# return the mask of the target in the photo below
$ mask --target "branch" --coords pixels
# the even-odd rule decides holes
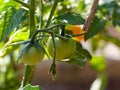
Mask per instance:
[[[30,8],[30,5],[18,0],[14,0],[14,1],[19,3],[25,7],[28,8]]]
[[[95,15],[97,8],[99,0],[94,0],[91,10],[90,14],[87,19],[84,25],[83,29],[86,33],[87,32],[91,24],[91,22],[93,18]]]
[[[49,17],[47,23],[45,27],[46,29],[48,27],[51,21],[53,15],[55,11],[58,4],[59,0],[54,0],[54,3],[51,9]]]

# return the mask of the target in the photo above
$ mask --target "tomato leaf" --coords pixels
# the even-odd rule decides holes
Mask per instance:
[[[21,9],[17,10],[14,8],[9,8],[5,13],[3,16],[3,19],[0,20],[0,33],[1,31],[0,36],[0,41],[1,41],[5,39],[6,39],[6,38],[13,30],[19,26],[19,24],[25,20],[25,17],[24,17],[26,13],[26,11],[20,8]]]
[[[89,29],[88,28],[88,32],[86,32],[85,36],[85,40],[86,40],[92,37],[97,34],[102,30],[104,29],[105,25],[107,20],[99,18],[97,16],[95,17],[94,18],[94,19]]]
[[[65,21],[70,24],[76,24],[76,25],[80,24],[84,24],[85,20],[82,18],[80,14],[76,14],[68,12],[69,13],[67,13],[57,16],[59,17],[54,18],[59,21]]]
[[[3,13],[2,13],[0,21],[0,41],[1,41],[6,37],[6,33],[10,32],[9,31],[7,32],[6,30],[8,25],[8,21],[9,22],[12,15],[13,15],[14,11],[12,8],[8,8],[8,10]]]
[[[0,55],[0,57],[4,57],[5,55],[10,53],[17,49],[19,46],[19,44],[26,42],[26,41],[23,40],[27,40],[29,36],[29,31],[26,27],[24,28],[23,28],[14,32],[14,34],[12,34],[10,38],[9,39],[9,40],[4,46]]]
[[[82,46],[80,42],[76,41],[76,50],[81,50],[82,48]]]
[[[107,20],[108,20],[113,23],[114,26],[118,26],[116,25],[120,26],[120,13],[119,9],[120,11],[120,6],[118,2],[114,0],[111,1],[107,3],[103,3],[103,4],[98,6],[98,10],[100,11],[99,14],[103,16],[105,18],[106,16]],[[118,1],[119,1],[120,0],[118,0]]]
[[[31,84],[27,84],[22,90],[44,90],[37,85],[33,86]],[[21,88],[19,89],[21,90]]]
[[[13,7],[17,9],[20,7],[20,4],[18,3],[13,0],[5,1],[7,0],[0,0],[0,13],[7,10],[10,6],[11,7],[13,8]]]
[[[85,49],[83,49],[81,43],[77,42],[76,43],[76,51],[77,51],[82,54],[89,60],[93,59],[92,58],[92,57],[89,52]]]
[[[65,61],[65,62],[79,66],[84,66],[89,59],[90,61],[92,57],[90,53],[85,49],[83,49],[81,43],[77,42],[76,43],[76,51],[68,58],[61,61]]]
[[[66,62],[79,66],[84,66],[85,65],[87,60],[81,53],[77,52],[73,53],[73,55],[69,58],[70,59],[66,61]]]
[[[62,60],[72,64],[79,66],[85,66],[86,62],[92,58],[88,51],[84,49],[81,49],[81,51],[75,51],[72,55],[68,60]]]
[[[92,58],[91,54],[87,51],[89,50],[84,49],[80,49],[82,50],[78,52],[84,55],[84,58],[85,56],[87,60],[91,60]]]

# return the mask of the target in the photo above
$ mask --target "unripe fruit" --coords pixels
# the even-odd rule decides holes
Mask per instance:
[[[61,39],[57,37],[55,38],[53,39],[55,39],[56,51],[56,60],[60,60],[70,57],[74,52],[76,48],[76,42],[70,38],[66,40]],[[53,48],[54,49],[52,38],[50,37],[48,40],[47,45],[48,51],[51,57],[53,58],[54,56]]]
[[[41,62],[44,57],[44,54],[41,50],[34,46],[32,46],[28,48],[23,55],[20,60],[20,62],[22,62],[28,65],[35,65]]]

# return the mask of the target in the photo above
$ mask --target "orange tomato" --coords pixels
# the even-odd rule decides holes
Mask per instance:
[[[82,29],[82,25],[67,25],[66,28],[66,30],[68,30],[72,31],[73,34],[83,34],[84,32]],[[74,40],[79,41],[84,40],[84,35],[81,36],[73,37]]]

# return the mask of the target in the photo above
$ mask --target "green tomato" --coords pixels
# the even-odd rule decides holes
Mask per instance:
[[[23,55],[20,60],[20,62],[22,62],[28,65],[35,65],[39,63],[40,63],[40,60],[41,62],[44,57],[44,54],[41,50],[34,46],[32,46],[28,48]]]
[[[76,48],[76,42],[70,38],[66,40],[61,39],[57,37],[55,38],[53,39],[55,39],[56,51],[56,60],[60,60],[70,57],[74,52]],[[54,48],[52,39],[51,36],[48,40],[47,45],[48,51],[51,57],[53,58],[54,56],[54,50],[53,52]]]

